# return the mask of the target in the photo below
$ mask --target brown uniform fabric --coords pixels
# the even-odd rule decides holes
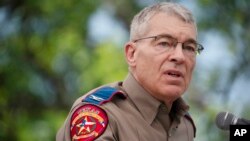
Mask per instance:
[[[181,98],[177,99],[172,106],[171,109],[165,106],[165,105],[154,98],[140,86],[130,73],[123,83],[115,83],[114,87],[121,90],[126,94],[127,98],[125,99],[115,98],[111,101],[100,106],[101,108],[105,110],[108,116],[109,121],[109,125],[101,136],[96,139],[96,141],[129,141],[127,140],[136,141],[193,141],[194,137],[194,127],[191,120],[183,115],[188,111],[188,107]],[[80,101],[85,97],[83,96],[76,101],[73,106],[64,124],[58,132],[57,134],[56,141],[70,141],[70,118],[75,109],[80,106],[86,104]]]

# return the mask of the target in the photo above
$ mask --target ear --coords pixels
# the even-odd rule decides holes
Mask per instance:
[[[136,48],[136,47],[134,42],[129,42],[125,44],[125,52],[126,60],[129,66],[131,67],[135,66],[136,60],[135,54]]]

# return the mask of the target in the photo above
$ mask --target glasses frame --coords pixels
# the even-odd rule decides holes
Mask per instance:
[[[134,44],[135,43],[141,40],[147,39],[154,38],[155,40],[160,37],[168,37],[176,40],[174,47],[178,44],[176,43],[182,43],[182,45],[186,42],[177,42],[179,41],[175,38],[169,35],[165,34],[166,35],[158,35],[145,37],[133,40]],[[196,55],[202,54],[201,53],[204,49],[203,45],[202,45],[196,41],[191,41],[196,44],[196,49],[195,47]]]

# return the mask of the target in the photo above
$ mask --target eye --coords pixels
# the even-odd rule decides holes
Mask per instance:
[[[156,43],[158,47],[167,48],[172,46],[173,45],[173,41],[171,39],[164,37],[160,38],[159,38]]]
[[[194,43],[184,43],[183,47],[183,51],[184,50],[191,52],[196,52],[196,44]]]
[[[170,47],[171,46],[169,42],[163,41],[161,42],[160,43],[159,41],[158,46],[165,47]]]

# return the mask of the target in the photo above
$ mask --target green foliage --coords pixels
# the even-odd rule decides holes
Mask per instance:
[[[7,16],[0,23],[0,139],[4,141],[31,141],[35,140],[48,141],[54,141],[56,132],[63,122],[74,100],[91,89],[100,85],[122,80],[125,76],[127,72],[127,66],[124,58],[123,47],[119,47],[110,41],[106,41],[99,44],[92,43],[88,36],[88,22],[90,15],[103,5],[108,5],[112,7],[114,11],[116,19],[125,24],[126,31],[128,30],[130,21],[135,13],[141,8],[141,4],[135,0],[118,1],[112,0],[103,1],[93,0],[44,0],[40,1],[28,0],[14,0],[6,2],[0,2],[0,14]],[[198,25],[204,31],[215,29],[222,33],[228,40],[230,46],[228,48],[235,56],[235,66],[229,72],[229,77],[228,82],[224,87],[224,92],[228,93],[232,85],[240,75],[250,78],[250,49],[248,46],[250,43],[250,15],[248,11],[250,7],[250,3],[246,0],[201,0],[197,2],[202,10]],[[199,116],[207,120],[202,122],[204,129],[198,133],[208,136],[208,140],[218,140],[222,141],[227,135],[220,132],[214,132],[215,128],[213,122],[216,111],[216,107],[209,107],[208,101],[202,93],[209,93],[206,91],[202,91],[198,86],[199,81],[190,88],[192,107],[197,107],[194,112]],[[215,68],[211,74],[208,74],[210,79],[203,85],[212,89],[218,85],[218,81],[221,74],[219,69]]]
[[[26,0],[19,3],[11,2],[3,5],[6,11],[3,11],[6,16],[5,20],[2,24],[0,40],[1,45],[0,52],[0,106],[0,136],[1,140],[15,141],[44,140],[54,140],[56,132],[63,122],[66,116],[67,112],[73,101],[79,94],[83,84],[76,84],[78,77],[84,73],[84,69],[90,65],[92,50],[86,43],[87,25],[89,16],[96,8],[99,4],[95,1],[51,1],[47,0],[43,1],[32,1]],[[7,31],[11,24],[15,27],[13,31]]]
[[[96,86],[101,85],[108,83],[110,83],[116,81],[122,81],[124,78],[127,72],[127,65],[126,65],[123,53],[123,48],[118,48],[113,45],[109,43],[105,43],[103,44],[97,45],[97,46],[91,58],[91,65],[84,70],[86,72],[82,75],[81,79],[81,83],[85,85],[84,86],[83,91],[89,90]]]
[[[201,13],[198,25],[200,26],[200,29],[207,31],[211,30],[215,30],[221,33],[227,40],[228,47],[227,45],[228,50],[232,55],[235,59],[234,58],[235,63],[232,69],[228,70],[229,74],[227,82],[220,91],[227,97],[228,97],[233,84],[234,84],[241,75],[249,79],[250,61],[250,46],[249,48],[250,40],[250,15],[248,11],[250,7],[250,2],[246,0],[240,0],[242,1],[234,0],[221,0],[217,1],[201,0],[202,1],[197,1],[201,10],[205,12]],[[219,76],[222,75],[218,70],[218,68],[214,68],[214,72],[211,74],[210,81],[208,85],[213,86],[219,85],[218,82]],[[214,90],[217,91],[216,87]]]

